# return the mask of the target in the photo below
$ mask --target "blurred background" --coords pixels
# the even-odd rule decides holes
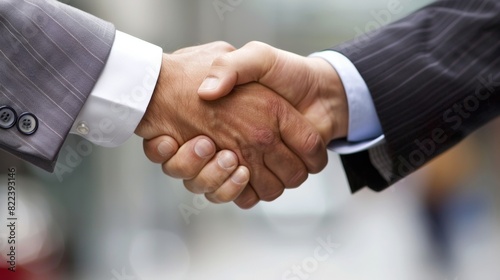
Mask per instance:
[[[180,181],[167,178],[156,165],[149,163],[143,154],[141,140],[135,136],[118,149],[106,149],[93,146],[82,154],[81,147],[91,145],[79,137],[70,137],[60,155],[58,173],[48,174],[0,151],[0,279],[51,280],[264,279],[422,280],[500,279],[500,217],[499,200],[500,122],[489,124],[448,153],[434,161],[423,169],[382,193],[374,193],[366,189],[351,196],[339,158],[331,152],[328,166],[321,174],[313,176],[299,189],[287,191],[284,196],[272,203],[263,203],[248,211],[242,211],[234,205],[211,205],[202,197],[193,195],[184,189]],[[218,40],[228,41],[239,48],[248,41],[257,40],[303,55],[327,48],[397,19],[430,2],[416,0],[152,0],[73,0],[65,2],[114,23],[118,29],[163,47],[165,52]],[[5,267],[7,227],[6,199],[7,169],[10,165],[17,168],[18,228],[17,233],[17,274],[7,273]],[[398,13],[390,12],[396,4]]]

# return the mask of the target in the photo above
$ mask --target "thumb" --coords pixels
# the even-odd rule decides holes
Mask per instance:
[[[251,42],[240,49],[220,56],[214,60],[208,74],[198,91],[200,98],[207,100],[216,100],[230,93],[235,86],[253,82],[260,82],[267,86],[265,82],[265,78],[272,70],[277,58],[278,50],[266,44],[259,42]]]

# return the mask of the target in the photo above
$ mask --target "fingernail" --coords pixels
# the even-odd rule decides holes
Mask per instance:
[[[217,78],[213,77],[209,77],[204,80],[199,89],[199,91],[210,91],[214,90],[219,86],[220,82],[221,81]]]
[[[194,149],[196,154],[201,158],[205,158],[212,155],[214,153],[214,149],[212,145],[212,143],[205,139],[201,139],[197,141],[197,142]]]
[[[157,149],[159,154],[163,157],[167,157],[171,155],[174,151],[174,147],[167,141],[163,141],[158,145]]]
[[[237,160],[233,154],[229,152],[225,151],[219,154],[217,161],[220,167],[221,167],[224,169],[228,169],[232,168],[237,165]]]
[[[248,180],[248,175],[246,171],[244,169],[240,168],[232,175],[231,180],[235,183],[240,185],[246,183]]]

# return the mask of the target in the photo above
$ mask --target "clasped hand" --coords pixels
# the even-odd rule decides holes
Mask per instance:
[[[347,136],[347,102],[342,84],[333,67],[321,58],[308,58],[289,53],[258,42],[252,42],[237,51],[228,43],[216,42],[210,44],[183,49],[171,54],[165,54],[158,83],[149,106],[135,133],[144,138],[144,150],[150,160],[161,165],[165,174],[182,179],[187,189],[194,193],[203,194],[213,203],[223,203],[233,201],[241,208],[249,209],[260,201],[272,201],[281,195],[285,189],[297,187],[305,181],[309,173],[317,173],[325,167],[327,162],[326,145],[330,140]]]

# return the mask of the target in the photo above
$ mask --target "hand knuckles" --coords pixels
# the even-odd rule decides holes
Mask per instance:
[[[162,166],[162,170],[165,175],[170,176],[175,178],[174,173],[171,167],[170,168],[167,164],[163,164]]]
[[[328,160],[326,153],[326,147],[321,137],[318,133],[314,132],[307,135],[306,139],[301,148],[301,149],[307,156],[314,157],[309,162],[308,168],[310,173],[317,173],[321,171],[326,165]]]
[[[215,199],[221,203],[227,203],[235,200],[236,199],[236,195],[233,193],[226,192],[223,192],[213,195],[217,198]]]
[[[195,183],[198,187],[201,191],[202,189],[204,193],[212,193],[216,191],[222,185],[217,181],[219,180],[209,177],[211,178],[202,178],[204,179],[197,178],[197,181],[196,179]]]
[[[248,43],[244,46],[244,48],[248,48],[253,49],[259,51],[264,51],[269,49],[271,47],[267,44],[262,42],[256,41],[252,41]]]
[[[255,129],[253,133],[253,140],[254,144],[258,147],[262,147],[263,148],[275,145],[279,142],[279,138],[277,137],[277,133],[271,129],[267,128],[261,128],[259,129]]]
[[[271,129],[267,128],[254,128],[251,134],[248,144],[244,147],[240,149],[242,157],[245,161],[251,165],[254,164],[259,164],[263,155],[266,150],[269,150],[280,142],[280,138],[278,137],[276,132]]]
[[[301,149],[309,155],[315,155],[323,149],[325,148],[321,137],[318,132],[311,132],[306,138],[306,139]]]
[[[217,41],[212,43],[215,49],[221,50],[227,52],[231,52],[237,49],[232,45],[227,42],[223,41]]]
[[[211,202],[215,204],[219,204],[219,202],[215,197],[214,199],[213,194],[209,193],[206,193],[205,196],[206,199]]]
[[[213,60],[212,66],[221,67],[222,67],[226,66],[230,64],[230,58],[229,54],[225,53],[227,54],[223,54],[217,57]]]
[[[319,163],[318,161],[318,163],[317,168],[310,173],[316,174],[320,172],[325,168],[328,163],[328,158],[326,154]]]
[[[205,192],[200,192],[198,187],[197,186],[193,184],[193,182],[188,180],[184,180],[184,185],[187,190],[195,194],[202,194]]]
[[[286,183],[286,187],[289,188],[294,188],[299,186],[307,180],[308,176],[308,174],[306,170],[302,169],[294,173],[294,175],[287,180]]]
[[[183,163],[177,163],[173,164],[167,162],[166,164],[162,165],[162,169],[165,174],[167,175],[175,178],[188,179],[194,178],[197,174],[197,170],[192,165],[188,165]]]
[[[184,184],[187,189],[196,194],[203,194],[212,193],[216,191],[218,187],[214,185],[210,185],[202,183],[200,183],[194,180],[184,180]]]
[[[256,152],[255,151],[255,147],[249,146],[247,147],[241,148],[240,153],[241,151],[241,155],[244,161],[251,164],[257,161],[258,156]]]
[[[280,137],[279,138],[279,133],[277,125],[273,126],[274,125],[267,125],[269,126],[254,127],[251,135],[252,139],[252,143],[258,147],[263,148],[275,145],[282,141]],[[282,103],[279,99],[275,98],[269,98],[266,103],[268,114],[273,117],[278,117],[279,119],[282,115],[283,109]]]
[[[259,194],[260,199],[264,201],[269,202],[273,201],[279,197],[283,194],[284,190],[283,188],[278,189],[280,190],[276,190],[268,192],[266,191],[265,193]]]
[[[259,199],[256,197],[249,195],[242,195],[235,200],[235,204],[239,207],[243,209],[248,209],[252,207],[259,202]]]

